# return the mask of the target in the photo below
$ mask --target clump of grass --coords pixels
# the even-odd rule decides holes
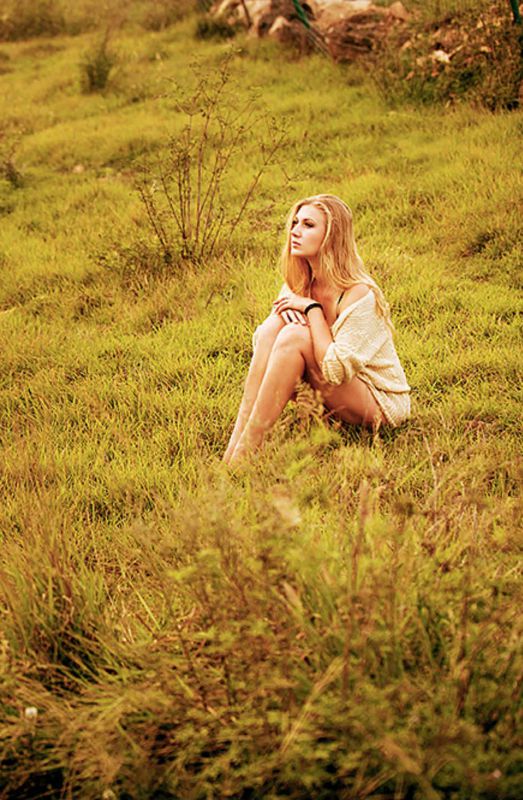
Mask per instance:
[[[200,6],[196,0],[137,0],[131,4],[128,0],[112,0],[104,4],[94,3],[89,0],[80,0],[74,3],[60,0],[4,0],[0,20],[0,41],[15,41],[35,37],[60,35],[64,33],[75,35],[94,29],[103,29],[107,24],[107,20],[115,17],[120,18],[127,27],[156,31],[161,31],[176,22],[192,14]]]
[[[219,17],[207,15],[203,15],[198,18],[195,31],[195,37],[202,40],[217,39],[229,39],[234,37],[238,31],[238,27],[229,23],[228,21]]]
[[[4,785],[13,789],[38,778],[39,760],[24,754],[24,739],[33,727],[37,752],[53,744],[47,766],[60,771],[68,791],[94,799],[107,789],[146,796],[158,792],[185,797],[216,793],[240,797],[250,794],[297,798],[349,793],[371,798],[376,792],[440,798],[457,785],[472,797],[483,796],[494,779],[499,796],[510,797],[519,765],[510,744],[517,735],[514,694],[522,664],[517,642],[521,624],[511,600],[513,588],[494,543],[478,545],[477,536],[487,518],[473,497],[466,498],[457,517],[446,510],[452,487],[444,484],[417,509],[398,499],[386,519],[380,512],[384,480],[395,480],[381,457],[361,443],[350,453],[318,429],[311,439],[316,458],[334,461],[340,474],[351,464],[352,477],[335,482],[348,514],[340,526],[311,524],[310,480],[318,462],[302,459],[311,450],[305,441],[287,448],[286,457],[303,463],[291,474],[274,452],[281,477],[269,492],[249,474],[236,485],[217,470],[200,472],[200,488],[183,498],[168,520],[132,525],[114,542],[99,540],[94,552],[80,539],[74,548],[64,536],[44,537],[33,551],[9,550],[10,571],[2,576],[0,603],[9,612],[5,625],[11,669],[19,669],[23,658],[38,652],[39,663],[55,666],[27,677],[18,703],[39,709],[37,721],[15,725],[21,711],[9,706],[6,720],[18,761],[4,766]],[[270,484],[270,459],[257,467]],[[475,524],[475,535],[462,535],[465,521]],[[495,558],[499,577],[486,565]],[[335,511],[324,497],[324,513]]]
[[[108,29],[103,37],[97,45],[85,55],[80,67],[81,73],[81,83],[83,91],[87,93],[100,92],[107,88],[111,74],[117,62],[116,56],[110,45],[110,34]]]
[[[94,256],[96,263],[109,273],[117,274],[121,283],[133,292],[139,292],[145,290],[151,282],[163,278],[176,271],[172,256],[170,251],[165,251],[158,243],[152,242],[149,231],[135,228],[132,233],[133,242],[111,239],[103,243]]]
[[[427,21],[438,23],[443,19],[469,12],[477,13],[486,9],[492,0],[407,0],[405,4],[407,8]],[[383,5],[388,5],[387,0],[383,0]]]
[[[12,67],[9,62],[10,62],[10,58],[9,54],[3,51],[0,51],[0,75],[9,73],[12,69]]]
[[[172,0],[153,0],[149,2],[138,13],[138,19],[145,30],[160,31],[166,28],[194,12],[197,4],[196,0],[179,0],[173,3]]]
[[[0,129],[0,176],[14,188],[17,189],[23,187],[24,179],[22,174],[16,163],[16,152],[19,146],[21,139],[21,132],[11,127],[6,126]]]

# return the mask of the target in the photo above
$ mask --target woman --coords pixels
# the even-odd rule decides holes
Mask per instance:
[[[254,350],[236,423],[223,460],[233,465],[258,447],[294,393],[297,383],[302,377],[321,393],[325,405],[339,418],[353,424],[377,428],[382,424],[398,426],[410,416],[410,390],[394,346],[388,305],[376,283],[365,271],[355,243],[351,210],[335,195],[321,194],[298,201],[289,215],[286,240],[281,259],[285,282],[269,316],[257,329],[254,336]]]

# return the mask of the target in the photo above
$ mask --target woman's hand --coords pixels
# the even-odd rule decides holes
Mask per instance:
[[[288,309],[288,310],[281,312],[281,317],[286,324],[300,324],[308,327],[308,321],[306,316],[302,313],[293,309]]]
[[[314,302],[310,297],[306,297],[290,292],[289,293],[277,299],[273,304],[273,308],[275,312],[281,315],[288,310],[292,310],[296,312],[299,312],[302,317],[305,309],[310,303]]]

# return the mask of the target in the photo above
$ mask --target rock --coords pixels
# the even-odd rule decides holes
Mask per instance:
[[[372,6],[371,0],[313,0],[312,7],[315,21],[318,27],[326,28],[333,24],[341,21],[359,12],[366,11]]]
[[[448,53],[441,49],[436,49],[432,54],[432,60],[441,63],[446,64],[450,64],[450,57]]]
[[[337,61],[341,62],[352,61],[371,52],[375,44],[375,40],[382,35],[383,26],[388,27],[385,21],[387,10],[370,4],[367,9],[354,12],[340,18],[332,19],[330,13],[321,16],[318,21],[317,26],[322,35],[331,56]]]
[[[75,174],[82,174],[85,170],[85,168],[83,164],[80,163],[75,165],[72,169],[72,173]]]
[[[391,6],[388,7],[387,11],[388,15],[394,19],[404,22],[408,21],[410,19],[410,15],[408,11],[404,7],[403,3],[398,0],[397,2],[393,2]]]
[[[267,34],[278,17],[282,17],[289,21],[294,17],[295,11],[292,0],[251,0],[250,6],[248,5],[251,17],[253,30],[259,37]]]
[[[322,35],[330,53],[334,60],[341,62],[352,61],[362,56],[368,55],[377,48],[390,31],[392,26],[404,23],[403,14],[405,10],[401,3],[395,3],[387,8],[368,2],[357,10],[350,4],[343,4],[342,16],[337,16],[333,13],[339,6],[339,0],[335,0],[318,16],[316,27]]]
[[[291,0],[245,0],[245,5],[239,0],[222,0],[212,6],[210,12],[213,16],[220,17],[232,24],[239,21],[249,25],[252,32],[259,36],[266,34],[278,16],[282,16],[290,21],[295,14],[294,6]],[[248,20],[245,12],[247,8]]]
[[[336,7],[338,10],[338,14],[343,15],[346,13],[353,13],[357,11],[365,10],[372,4],[372,0],[309,0],[311,7],[316,18],[325,12]]]
[[[315,34],[311,35],[300,19],[292,0],[244,0],[250,23],[250,30],[254,35],[261,36],[268,34],[279,41],[299,48],[302,53],[312,48],[312,40],[337,61],[351,61],[374,50],[393,25],[402,24],[411,17],[399,0],[387,7],[377,6],[370,0],[300,0],[301,7],[312,23]],[[242,0],[218,0],[210,12],[232,22],[240,20],[247,22]]]
[[[267,35],[286,46],[291,46],[299,50],[302,54],[307,53],[312,51],[313,47],[311,40],[305,27],[301,22],[295,20],[291,21],[282,16],[278,16],[269,30]]]
[[[236,21],[237,15],[238,0],[222,0],[222,2],[217,2],[213,4],[209,10],[211,16],[220,18],[230,23]]]

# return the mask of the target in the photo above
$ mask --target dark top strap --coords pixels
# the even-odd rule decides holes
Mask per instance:
[[[343,298],[343,296],[347,290],[345,288],[338,298],[338,302],[336,304],[335,315],[334,319],[338,319],[339,315],[340,315],[339,308],[341,302]]]

